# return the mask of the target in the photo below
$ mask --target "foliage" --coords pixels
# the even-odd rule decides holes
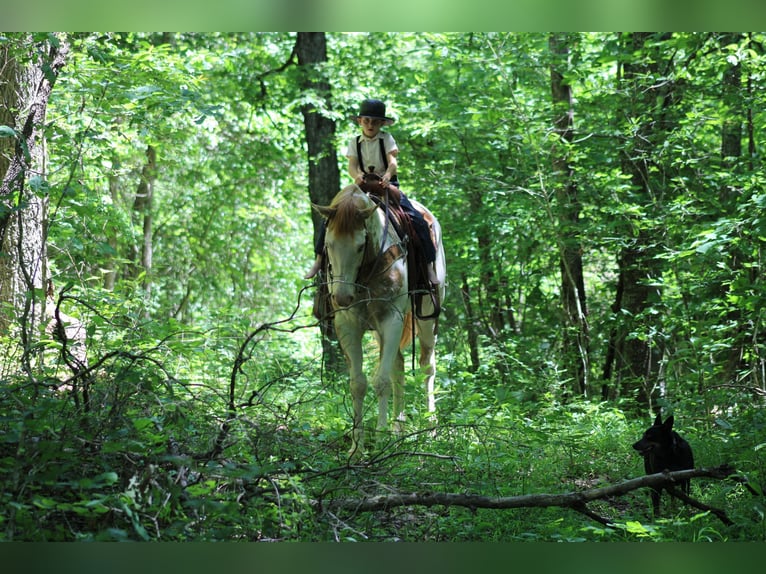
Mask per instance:
[[[332,108],[303,90],[292,34],[71,34],[72,54],[53,91],[46,126],[49,159],[44,176],[29,184],[50,203],[47,228],[51,273],[65,312],[87,326],[88,368],[73,373],[61,341],[41,327],[32,370],[22,368],[17,340],[0,336],[0,540],[27,540],[580,541],[722,541],[766,539],[763,498],[766,429],[761,257],[766,234],[762,164],[764,34],[679,33],[650,36],[636,49],[627,34],[568,34],[567,79],[574,93],[574,139],[566,146],[583,211],[571,229],[560,223],[551,154],[563,144],[551,128],[550,67],[553,61],[545,34],[328,34],[327,77],[332,79]],[[312,258],[301,106],[310,101],[338,123],[338,149],[356,129],[348,118],[368,95],[387,100],[399,146],[402,189],[434,210],[444,229],[449,279],[437,350],[437,417],[429,418],[423,407],[421,375],[408,369],[406,434],[387,437],[358,464],[348,462],[350,403],[346,377],[325,370],[311,305],[312,289],[301,278]],[[581,515],[554,508],[505,511],[410,507],[375,513],[323,511],[323,502],[362,494],[433,491],[499,495],[571,491],[620,481],[644,471],[631,447],[650,417],[631,392],[603,401],[604,372],[617,330],[654,352],[655,408],[674,415],[700,466],[731,463],[761,495],[755,497],[738,482],[694,481],[691,495],[728,511],[734,527],[677,503],[663,518],[652,519],[646,492],[599,502],[597,511],[618,525],[609,529]],[[576,231],[581,244],[588,302],[589,366],[587,395],[574,394],[567,367],[560,295],[560,247]],[[653,295],[639,311],[613,310],[621,275],[620,256],[634,247],[651,254],[651,268],[642,279]],[[146,226],[135,207],[150,147],[158,154],[151,223],[153,265],[142,269],[140,257]],[[722,125],[740,126],[741,154],[722,155]],[[651,186],[640,187],[626,168],[641,161]],[[736,70],[742,82],[723,98],[722,82]],[[372,435],[374,412],[364,418]]]
[[[640,459],[628,446],[642,431],[641,421],[629,421],[618,408],[582,401],[564,405],[509,397],[501,402],[475,393],[449,409],[441,409],[438,424],[420,417],[415,407],[409,415],[411,432],[385,443],[361,465],[348,465],[348,405],[339,381],[312,381],[310,365],[285,371],[284,360],[292,367],[293,350],[284,350],[284,335],[270,332],[256,347],[243,367],[242,391],[237,392],[237,419],[230,420],[222,454],[211,458],[210,448],[219,438],[220,425],[227,421],[226,400],[218,388],[167,378],[171,362],[158,359],[177,343],[169,340],[132,355],[118,354],[102,365],[98,385],[91,388],[90,408],[75,408],[71,389],[21,381],[8,381],[3,389],[4,433],[2,467],[5,540],[499,540],[763,540],[762,504],[737,484],[694,483],[692,493],[729,510],[737,525],[725,528],[714,519],[675,504],[670,517],[651,522],[648,496],[642,493],[598,504],[598,511],[618,524],[608,529],[579,516],[551,509],[500,511],[410,507],[389,512],[340,514],[317,511],[315,504],[362,493],[442,491],[503,495],[569,491],[612,483],[640,473]],[[722,416],[707,430],[702,422],[683,426],[701,465],[729,460],[759,477],[763,466],[762,447],[736,428],[763,429],[762,416],[753,421],[749,414]]]

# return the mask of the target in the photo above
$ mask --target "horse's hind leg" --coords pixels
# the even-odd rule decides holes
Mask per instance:
[[[404,388],[405,384],[404,375],[404,359],[400,350],[396,356],[393,375],[393,413],[394,421],[393,426],[395,434],[400,435],[403,431],[405,417],[404,412],[405,403],[404,398]]]
[[[419,364],[425,375],[425,386],[427,398],[427,407],[429,412],[435,412],[435,392],[434,388],[436,368],[435,346],[436,340],[434,320],[419,322],[419,337],[420,349]]]

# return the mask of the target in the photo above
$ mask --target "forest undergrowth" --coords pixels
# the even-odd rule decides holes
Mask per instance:
[[[155,333],[123,331],[99,338],[88,371],[72,377],[57,359],[60,345],[48,340],[38,368],[25,373],[4,372],[0,393],[0,539],[7,541],[134,540],[180,541],[254,540],[281,541],[689,541],[766,540],[763,486],[766,419],[762,409],[740,409],[746,402],[729,391],[664,403],[664,411],[675,415],[677,429],[693,445],[697,467],[729,464],[755,488],[756,496],[734,480],[693,479],[691,496],[726,512],[733,525],[663,495],[663,516],[653,519],[647,488],[593,502],[588,509],[609,521],[609,526],[563,507],[500,509],[415,504],[375,511],[359,511],[333,506],[337,502],[383,495],[445,493],[497,497],[576,492],[618,483],[644,474],[641,458],[631,447],[651,420],[624,405],[568,395],[551,375],[528,373],[513,386],[513,373],[469,372],[446,349],[438,363],[436,414],[426,413],[420,374],[406,373],[406,431],[400,436],[374,435],[374,392],[367,394],[365,422],[371,446],[360,461],[349,460],[351,407],[345,372],[333,375],[322,368],[315,330],[266,329],[244,349],[230,333],[192,332],[165,325]],[[14,343],[6,339],[4,349],[14,349]]]

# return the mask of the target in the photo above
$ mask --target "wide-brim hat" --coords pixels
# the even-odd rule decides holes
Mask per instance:
[[[382,120],[384,125],[390,125],[394,123],[396,119],[386,116],[386,107],[384,102],[376,99],[366,99],[361,104],[359,114],[353,117],[353,119],[357,120],[363,117],[367,117]]]

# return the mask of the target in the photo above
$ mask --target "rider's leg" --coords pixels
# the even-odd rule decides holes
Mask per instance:
[[[430,234],[430,228],[428,223],[423,216],[402,193],[400,203],[403,209],[410,217],[414,230],[418,237],[421,248],[420,255],[423,259],[426,265],[428,279],[432,286],[437,286],[440,282],[436,274],[434,263],[436,256],[436,250]]]
[[[306,279],[311,279],[318,273],[322,265],[322,254],[324,250],[325,237],[326,233],[326,221],[323,221],[321,225],[319,234],[315,246],[315,253],[316,255],[315,260],[311,268],[304,277]]]

